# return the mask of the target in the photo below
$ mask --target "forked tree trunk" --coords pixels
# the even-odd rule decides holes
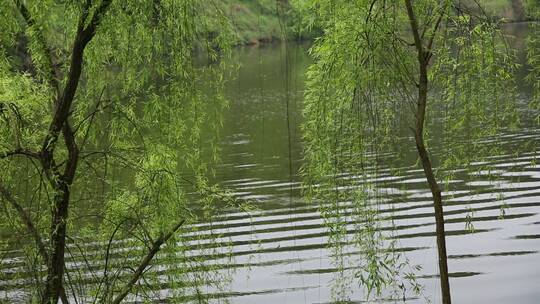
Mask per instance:
[[[23,154],[40,159],[43,170],[55,193],[51,210],[50,255],[45,247],[31,220],[20,206],[12,198],[6,189],[0,183],[0,192],[16,209],[29,230],[33,235],[41,255],[47,263],[47,274],[44,291],[41,300],[41,304],[57,304],[60,297],[64,304],[69,302],[63,285],[65,261],[66,232],[71,189],[79,161],[79,148],[75,140],[75,134],[69,122],[72,108],[83,66],[83,59],[85,47],[94,37],[96,30],[108,8],[113,0],[102,0],[95,8],[90,18],[89,15],[92,8],[92,1],[86,1],[80,15],[74,42],[73,43],[68,75],[62,91],[59,74],[54,68],[51,52],[43,38],[37,34],[39,42],[47,54],[46,58],[50,59],[48,75],[51,86],[57,93],[54,106],[53,118],[49,127],[49,131],[44,140],[41,150],[35,153],[20,151],[4,154],[4,156]],[[160,237],[153,245],[152,249],[140,265],[138,269],[113,303],[119,303],[126,297],[160,248],[179,228],[183,224],[182,220],[168,233]],[[64,172],[60,172],[54,158],[55,147],[60,137],[61,132],[68,154],[65,164]],[[14,0],[15,5],[29,26],[35,26],[35,21],[23,1]]]
[[[65,293],[63,284],[64,274],[64,257],[66,241],[66,228],[71,188],[78,165],[79,150],[75,139],[75,135],[69,121],[72,106],[78,86],[83,66],[84,49],[93,38],[103,15],[113,0],[103,0],[95,10],[89,22],[86,21],[92,5],[91,1],[87,1],[82,10],[72,48],[69,70],[65,86],[54,108],[53,118],[43,144],[40,155],[42,165],[55,192],[54,203],[52,210],[52,221],[50,237],[51,253],[48,263],[48,270],[42,304],[57,304],[60,296]],[[54,160],[54,152],[55,146],[60,136],[61,132],[68,154],[63,174],[58,172]]]

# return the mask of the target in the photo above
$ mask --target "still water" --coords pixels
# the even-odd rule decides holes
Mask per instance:
[[[340,275],[332,262],[333,257],[328,246],[328,232],[324,225],[317,205],[304,202],[300,196],[300,180],[297,173],[302,164],[300,127],[304,73],[310,62],[306,45],[288,45],[238,49],[234,59],[241,65],[226,90],[231,103],[226,113],[222,132],[221,161],[216,170],[215,181],[233,191],[237,198],[248,200],[258,207],[256,211],[246,212],[230,210],[220,215],[211,223],[200,223],[201,232],[220,236],[217,241],[230,242],[231,247],[222,250],[232,252],[233,259],[215,259],[207,262],[235,270],[230,274],[231,281],[223,291],[203,287],[203,293],[215,295],[214,302],[249,303],[327,303],[331,301],[331,286]],[[540,166],[536,165],[536,143],[540,138],[540,129],[528,122],[519,132],[504,134],[490,143],[506,147],[508,154],[490,159],[497,169],[494,176],[478,174],[473,181],[454,180],[452,196],[447,192],[444,196],[451,290],[455,303],[540,303]],[[434,220],[430,194],[427,190],[422,169],[417,166],[411,149],[411,158],[403,160],[399,176],[384,166],[375,183],[393,191],[387,206],[392,206],[396,229],[395,238],[411,263],[424,266],[416,275],[424,288],[422,297],[409,297],[406,303],[425,303],[427,297],[434,303],[440,302]],[[14,277],[0,282],[0,298],[13,300],[25,284]],[[17,272],[17,256],[2,260],[3,273]],[[358,303],[364,299],[362,289],[354,282],[351,303]],[[518,44],[523,42],[525,26],[512,28]],[[475,233],[466,229],[466,217],[472,214]],[[519,103],[526,106],[529,94],[524,86]],[[158,294],[167,299],[168,290],[164,287]],[[516,146],[530,147],[517,153],[512,149]],[[506,212],[501,220],[501,206]]]

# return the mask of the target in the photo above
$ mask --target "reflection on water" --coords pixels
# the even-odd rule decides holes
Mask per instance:
[[[331,283],[337,270],[333,267],[331,251],[326,247],[329,235],[316,205],[308,205],[300,199],[300,181],[296,174],[291,175],[288,157],[291,149],[294,173],[300,168],[302,159],[299,129],[303,74],[309,62],[305,45],[289,47],[289,90],[292,147],[288,146],[288,133],[285,102],[284,49],[279,46],[239,49],[235,59],[242,64],[227,90],[232,105],[226,114],[222,140],[222,160],[216,171],[216,181],[231,189],[238,198],[250,200],[257,203],[258,210],[249,213],[231,210],[220,215],[211,223],[201,223],[197,225],[201,234],[220,235],[217,239],[209,237],[206,243],[198,237],[199,249],[216,248],[210,254],[197,250],[190,251],[188,256],[200,258],[222,270],[235,270],[229,291],[221,291],[208,288],[202,291],[218,302],[229,300],[234,303],[329,303]],[[458,174],[452,182],[452,191],[444,193],[448,253],[452,292],[455,303],[538,303],[540,298],[540,166],[536,165],[536,143],[540,138],[540,130],[531,124],[518,133],[509,133],[492,140],[488,144],[503,146],[508,154],[491,159],[497,170],[490,172],[480,172],[466,182]],[[374,182],[388,193],[388,199],[383,203],[381,212],[386,213],[395,222],[397,251],[404,252],[413,264],[424,266],[418,274],[419,281],[425,286],[424,295],[437,304],[439,296],[434,222],[430,194],[425,186],[423,171],[414,165],[414,153],[410,153],[411,158],[403,161],[398,175],[389,167],[383,167]],[[27,283],[20,256],[16,250],[2,254],[0,295],[13,299]],[[167,298],[166,267],[155,266],[152,271],[162,272],[164,283],[156,287],[162,297]],[[359,303],[363,296],[359,287],[351,298]],[[425,298],[407,298],[406,303],[425,303]],[[342,204],[342,215],[350,214],[354,207]],[[351,244],[343,243],[349,255],[357,255]],[[466,229],[467,221],[473,221],[474,233]],[[514,150],[518,146],[526,148],[517,156]],[[234,261],[228,259],[228,248],[232,248]],[[351,222],[346,233],[354,233],[354,226]],[[524,36],[519,28],[515,30],[517,38]],[[122,250],[122,242],[117,242],[115,250]],[[73,261],[67,267],[73,267],[79,262]],[[522,89],[525,100],[528,92]]]

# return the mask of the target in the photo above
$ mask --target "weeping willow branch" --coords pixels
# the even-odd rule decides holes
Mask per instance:
[[[60,73],[55,67],[53,59],[53,54],[44,37],[40,29],[36,26],[36,22],[32,16],[30,12],[24,3],[20,0],[15,0],[15,3],[18,10],[28,26],[35,29],[37,35],[36,39],[46,56],[43,56],[46,60],[47,79],[51,87],[55,92],[58,96],[60,93]]]
[[[43,259],[48,260],[49,258],[45,245],[40,235],[29,214],[24,209],[16,200],[12,195],[10,191],[6,188],[2,182],[0,182],[0,193],[5,201],[9,203],[17,212],[21,220],[32,237],[37,247],[39,252]]]

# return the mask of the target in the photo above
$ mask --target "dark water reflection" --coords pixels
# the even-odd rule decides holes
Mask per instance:
[[[235,270],[229,291],[205,290],[216,302],[249,303],[327,303],[331,300],[330,287],[336,273],[327,244],[329,236],[316,206],[307,204],[300,199],[300,180],[296,174],[302,163],[300,138],[301,104],[304,74],[309,63],[306,45],[290,45],[286,59],[284,46],[239,49],[234,57],[242,65],[226,90],[232,104],[226,114],[222,138],[222,158],[216,173],[216,181],[234,191],[237,197],[254,201],[259,209],[248,216],[245,212],[231,210],[219,216],[215,222],[199,224],[201,230],[221,234],[219,240],[208,241],[207,248],[219,248],[230,242],[235,262],[226,262],[225,253],[208,255],[195,251],[191,255],[205,258],[208,263]],[[448,251],[452,293],[455,303],[540,303],[540,166],[534,165],[537,156],[536,143],[540,138],[540,131],[536,125],[528,124],[520,132],[506,134],[494,140],[492,144],[506,146],[509,153],[491,160],[498,170],[494,175],[479,174],[471,181],[453,180],[452,193],[444,193]],[[411,159],[404,160],[399,175],[394,175],[392,168],[383,168],[375,183],[388,190],[388,200],[383,209],[394,220],[399,251],[404,252],[413,264],[420,264],[424,267],[418,274],[419,281],[425,286],[424,295],[437,304],[440,296],[433,214],[429,192],[425,188],[423,171],[414,165],[414,153],[410,152]],[[4,293],[8,297],[24,286],[24,282],[14,277],[0,282],[0,297]],[[5,273],[16,273],[22,270],[16,256],[2,259],[0,270]],[[519,25],[510,29],[516,37],[514,47],[524,51],[525,26]],[[467,215],[473,211],[474,234],[465,229]],[[358,287],[350,300],[359,304],[364,297]],[[521,85],[522,104],[526,103],[529,90]],[[529,147],[517,156],[512,150],[516,145]],[[425,298],[407,298],[407,303],[425,303]],[[168,286],[157,287],[166,298]],[[350,206],[343,205],[345,215],[352,212]],[[346,233],[355,233],[352,223]],[[351,246],[348,255],[358,255]],[[502,206],[505,211],[505,219],[500,219]],[[521,80],[524,68],[517,77]],[[499,200],[501,193],[506,200]]]

